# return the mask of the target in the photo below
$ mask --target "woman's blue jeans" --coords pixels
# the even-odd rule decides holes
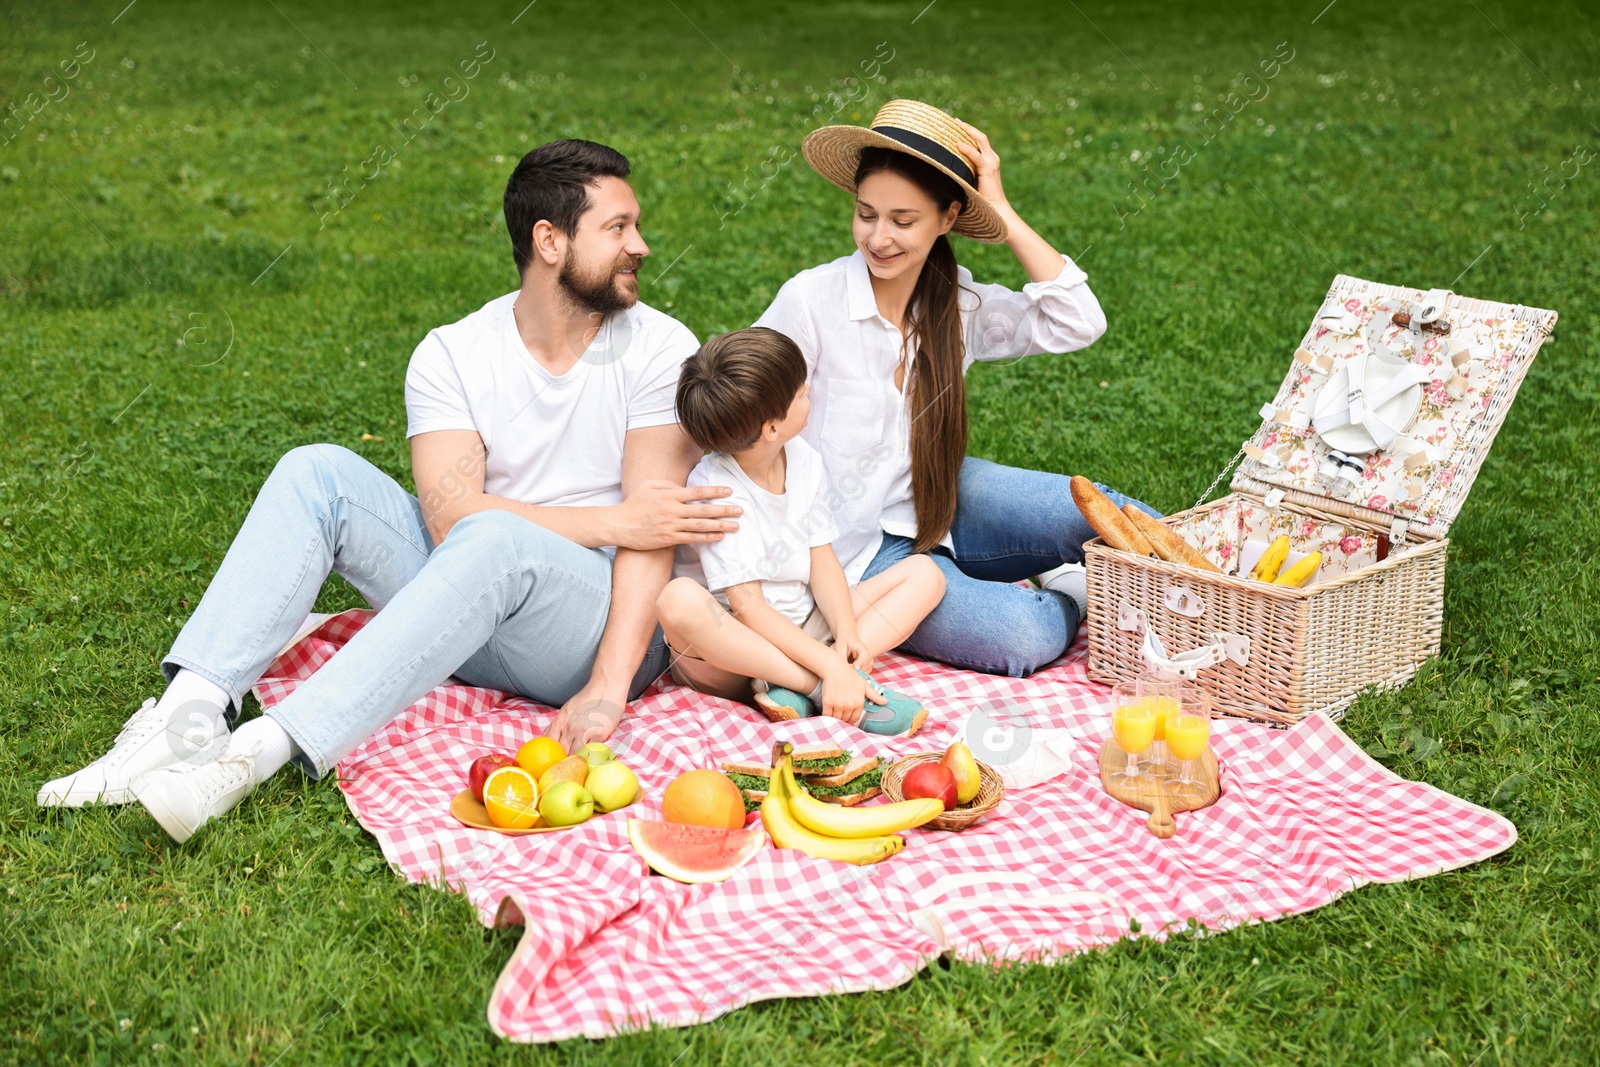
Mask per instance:
[[[1062,655],[1074,637],[1081,622],[1076,604],[1065,594],[1013,584],[1065,563],[1083,561],[1083,543],[1096,535],[1075,505],[1068,476],[1005,466],[968,456],[960,472],[957,509],[951,531],[954,553],[937,547],[930,554],[946,577],[946,595],[900,648],[919,656],[986,673],[1022,678]],[[863,576],[869,578],[912,554],[912,539],[888,534]],[[1160,514],[1139,502],[1100,485],[1115,504],[1132,503],[1156,517]]]
[[[228,694],[235,717],[244,697],[305,620],[330,570],[342,574],[379,613],[312,676],[267,712],[289,733],[301,751],[295,762],[318,778],[396,715],[452,675],[467,684],[517,693],[550,706],[561,706],[587,682],[610,607],[612,559],[506,511],[486,510],[458,520],[441,545],[434,547],[417,499],[371,463],[343,447],[321,444],[298,447],[283,456],[263,486],[206,592],[161,665],[168,681],[183,667],[210,679]],[[667,651],[659,629],[630,687],[630,701],[667,667]]]

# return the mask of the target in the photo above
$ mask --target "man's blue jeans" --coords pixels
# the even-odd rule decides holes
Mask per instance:
[[[302,750],[297,761],[308,774],[319,778],[395,715],[452,675],[467,684],[508,691],[557,707],[587,682],[611,603],[611,559],[506,511],[482,511],[459,520],[436,549],[426,528],[419,502],[388,475],[346,448],[322,444],[297,447],[284,456],[267,479],[204,596],[161,665],[169,681],[181,667],[195,671],[227,691],[235,717],[244,696],[307,617],[330,570],[342,574],[379,613],[325,665],[269,711]],[[630,687],[631,700],[666,668],[667,649],[658,631]]]
[[[944,598],[901,647],[917,656],[987,673],[1023,678],[1064,653],[1081,623],[1076,605],[1066,594],[1012,584],[1068,562],[1083,561],[1083,543],[1096,535],[1073,502],[1068,476],[1004,466],[968,456],[960,472],[957,509],[951,531],[955,552],[936,547],[931,554],[947,580]],[[912,554],[912,539],[888,534],[863,576],[869,578]],[[1116,504],[1132,503],[1155,516],[1160,514],[1137,501],[1100,486]]]

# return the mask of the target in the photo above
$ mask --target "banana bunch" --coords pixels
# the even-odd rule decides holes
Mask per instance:
[[[1317,572],[1323,558],[1320,552],[1311,553],[1285,569],[1284,565],[1290,548],[1290,537],[1282,535],[1274,540],[1251,571],[1250,578],[1273,584],[1294,587],[1300,587]]]
[[[905,845],[899,831],[922,825],[942,813],[944,805],[936,799],[909,800],[893,804],[845,808],[818,800],[801,790],[794,776],[789,744],[780,742],[781,749],[772,771],[769,790],[760,807],[763,825],[777,848],[795,848],[814,858],[836,860],[858,865],[874,863],[898,853]]]
[[[1321,552],[1312,552],[1281,572],[1274,580],[1274,584],[1297,587],[1303,585],[1318,569],[1323,558]]]
[[[1290,546],[1290,538],[1286,535],[1281,535],[1274,540],[1258,561],[1249,576],[1253,579],[1270,583],[1275,581],[1286,559]]]

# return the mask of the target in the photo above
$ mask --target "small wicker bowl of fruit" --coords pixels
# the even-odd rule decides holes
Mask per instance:
[[[995,809],[1004,797],[1004,787],[1000,774],[987,764],[975,759],[965,744],[958,741],[944,753],[929,752],[913,753],[895,760],[882,775],[881,788],[888,802],[932,796],[945,802],[945,813],[925,824],[926,828],[960,831],[973,824]]]

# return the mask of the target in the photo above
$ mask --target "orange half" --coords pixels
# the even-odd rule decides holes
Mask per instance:
[[[535,825],[539,819],[537,784],[532,775],[520,766],[509,766],[494,771],[484,783],[484,801],[490,821],[496,826],[506,829],[526,829]]]

